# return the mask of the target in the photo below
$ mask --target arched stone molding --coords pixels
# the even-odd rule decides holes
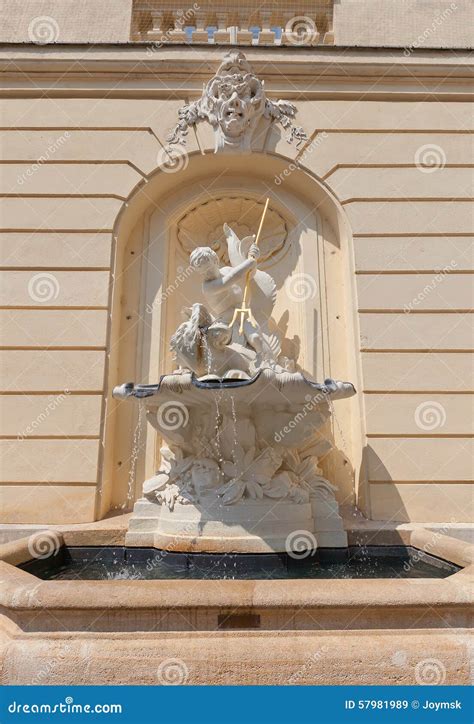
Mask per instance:
[[[196,153],[189,156],[184,167],[177,174],[158,170],[137,186],[120,212],[115,225],[115,249],[107,379],[107,393],[99,516],[103,516],[111,508],[130,508],[140,494],[142,481],[154,473],[158,442],[154,432],[143,425],[142,446],[136,461],[134,486],[130,487],[129,473],[137,411],[110,398],[114,385],[125,380],[155,383],[160,375],[173,368],[167,340],[179,321],[178,310],[186,300],[186,287],[192,275],[186,273],[187,257],[178,242],[178,222],[187,214],[210,199],[239,196],[260,203],[268,194],[276,216],[280,216],[287,228],[287,238],[275,257],[268,260],[278,285],[277,318],[289,308],[289,334],[297,333],[302,340],[300,366],[320,381],[326,377],[351,380],[359,391],[361,386],[351,233],[342,207],[329,187],[303,166],[285,176],[283,183],[275,182],[291,162],[289,158],[267,154],[224,156]],[[337,417],[331,424],[336,450],[324,458],[324,473],[339,486],[338,502],[345,504],[357,502],[366,512],[364,475],[360,472],[364,430],[361,395],[338,404]],[[298,300],[298,293],[304,297],[308,276],[316,282],[304,299]],[[184,272],[184,281],[179,282],[178,275]]]

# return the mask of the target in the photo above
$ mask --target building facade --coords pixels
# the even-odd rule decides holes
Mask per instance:
[[[319,380],[329,377],[352,380],[360,394],[337,409],[330,433],[336,445],[321,463],[328,478],[338,485],[338,501],[349,516],[356,509],[371,521],[469,523],[472,506],[472,168],[471,3],[467,0],[331,0],[264,6],[196,3],[187,8],[167,2],[41,0],[19,3],[4,1],[0,57],[2,69],[0,198],[2,395],[2,523],[29,525],[84,523],[131,509],[144,479],[154,471],[160,443],[153,432],[141,428],[132,410],[111,399],[112,387],[125,379],[153,383],[173,365],[166,343],[195,282],[187,272],[188,240],[214,238],[223,219],[237,223],[257,199],[270,195],[275,237],[287,246],[281,269],[296,278],[294,289],[281,281],[277,305],[281,316],[287,313],[290,336],[300,339],[300,365]],[[216,154],[213,126],[201,119],[172,150],[168,138],[184,106],[198,99],[228,50],[242,51],[271,99],[282,99],[296,106],[295,124],[304,130],[304,138],[290,144],[282,127],[265,121],[256,130],[249,153]]]

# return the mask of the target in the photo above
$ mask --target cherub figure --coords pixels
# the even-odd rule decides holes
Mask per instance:
[[[215,322],[222,322],[228,325],[232,320],[235,309],[240,306],[247,277],[250,277],[250,298],[255,324],[246,318],[243,325],[243,339],[236,324],[232,332],[232,341],[246,344],[257,352],[258,365],[275,362],[274,340],[268,329],[268,324],[275,302],[276,286],[272,277],[256,267],[261,252],[254,242],[254,235],[240,240],[234,232],[225,223],[224,227],[231,266],[219,267],[219,260],[216,253],[210,247],[199,247],[192,252],[190,258],[191,265],[203,276],[202,290],[208,309],[214,317]]]
[[[260,251],[251,235],[241,240],[225,223],[224,228],[227,243],[230,266],[220,266],[217,254],[209,247],[198,247],[190,254],[190,263],[202,278],[202,288],[205,304],[196,303],[186,312],[187,320],[180,325],[171,339],[171,346],[178,360],[200,374],[205,366],[205,357],[212,358],[212,368],[208,372],[217,372],[220,377],[233,368],[249,374],[264,366],[274,366],[280,350],[280,340],[278,335],[269,331],[269,322],[275,302],[276,286],[272,277],[257,268]],[[236,323],[231,327],[235,309],[241,306],[247,278],[250,284],[250,303],[252,310],[252,319],[245,318],[242,325]]]
[[[209,310],[214,316],[215,320],[219,319],[227,323],[231,321],[234,309],[240,304],[242,298],[243,290],[247,276],[256,269],[259,250],[256,245],[252,245],[246,259],[234,267],[219,267],[219,259],[216,253],[209,247],[199,247],[193,250],[190,256],[190,263],[203,278],[202,289]]]

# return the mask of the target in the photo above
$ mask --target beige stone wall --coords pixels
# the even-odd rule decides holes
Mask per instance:
[[[471,0],[334,0],[334,44],[342,46],[424,48],[469,48],[473,46],[472,33],[473,12]],[[131,39],[132,0],[13,0],[1,0],[0,9],[2,22],[0,26],[0,42],[27,43],[31,42],[76,43],[125,43]],[[285,20],[290,17],[293,4],[289,2]],[[294,16],[301,17],[305,13],[295,7]],[[182,5],[183,12],[192,7],[191,3]],[[232,3],[228,3],[229,11],[233,9]],[[150,7],[160,7],[160,2],[156,6],[150,3]]]
[[[15,56],[1,104],[1,149],[0,186],[2,411],[0,433],[3,520],[12,523],[84,522],[105,513],[113,496],[114,468],[105,464],[111,453],[104,441],[113,405],[109,396],[116,333],[111,333],[111,304],[124,263],[112,235],[136,185],[156,172],[158,152],[182,102],[196,91],[219,57],[204,49],[183,72],[179,86],[171,70],[178,56],[169,55],[169,66],[146,66],[146,51],[131,59],[116,50],[90,58],[91,75],[78,78],[64,70],[71,56],[45,57],[38,48]],[[472,306],[472,169],[472,117],[464,81],[465,67],[449,68],[424,57],[424,72],[430,76],[422,92],[402,53],[383,66],[381,55],[363,58],[372,75],[362,82],[360,74],[350,85],[345,67],[360,61],[356,56],[334,56],[342,76],[328,80],[320,97],[316,97],[308,58],[300,54],[301,72],[295,61],[286,94],[298,104],[298,120],[312,138],[320,134],[321,144],[300,153],[301,164],[339,201],[351,228],[352,282],[356,292],[352,321],[361,341],[356,355],[361,374],[357,382],[365,411],[356,426],[366,435],[364,450],[355,459],[355,484],[360,507],[375,520],[469,521],[472,507],[470,439],[472,435],[472,336],[468,313]],[[295,156],[286,142],[269,135],[265,147],[268,152]],[[281,92],[281,72],[269,73],[267,90]],[[121,62],[121,86],[111,74],[112,58]],[[200,148],[205,151],[211,136],[200,127]],[[269,59],[253,50],[255,64],[266,68]],[[24,64],[44,70],[39,80],[33,74]],[[451,86],[435,91],[449,73]],[[397,78],[379,90],[388,73]],[[422,160],[434,160],[435,168],[423,166]],[[153,204],[143,193],[142,206]],[[190,150],[200,150],[191,139]]]
[[[335,44],[342,45],[368,47],[376,46],[413,48],[468,48],[473,46],[472,28],[473,16],[473,8],[470,0],[341,0],[334,5]]]
[[[27,43],[33,42],[42,43],[112,43],[128,42],[130,35],[132,0],[20,0],[3,0],[0,4],[1,23],[0,42]]]
[[[310,158],[308,166],[327,183],[343,205],[352,229],[355,261],[358,318],[367,439],[365,459],[368,487],[367,513],[374,519],[414,521],[472,520],[472,346],[472,279],[473,173],[470,161],[472,122],[464,115],[469,107],[463,103],[444,104],[397,102],[316,103],[300,104],[300,118],[313,119],[317,128],[329,135]],[[432,155],[433,169],[419,164],[423,154]]]

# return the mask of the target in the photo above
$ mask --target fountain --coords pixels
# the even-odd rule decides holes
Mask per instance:
[[[113,395],[119,399],[134,398],[146,407],[146,418],[164,440],[158,472],[143,484],[143,497],[136,502],[126,538],[126,546],[149,546],[179,552],[231,553],[312,552],[319,548],[347,548],[347,538],[339,513],[334,484],[323,477],[318,461],[332,446],[321,430],[330,417],[333,401],[355,395],[353,384],[326,379],[322,384],[306,378],[295,360],[282,353],[284,334],[272,317],[276,295],[275,279],[258,267],[259,249],[258,242],[268,204],[267,200],[257,235],[240,238],[226,223],[224,227],[229,263],[221,267],[217,254],[209,247],[194,248],[189,263],[202,278],[203,303],[195,303],[183,310],[184,319],[170,340],[178,368],[152,385],[126,383],[114,388]]]
[[[377,203],[368,176],[389,189],[383,170],[358,168],[359,159],[377,144],[394,161],[405,151],[411,159],[416,136],[379,133],[385,121],[410,104],[363,99],[364,69],[354,75],[353,93],[360,100],[354,117],[348,75],[374,61],[368,79],[397,62],[396,57],[332,49],[276,47],[273,62],[264,47],[248,47],[268,82],[269,90],[234,46],[196,98],[195,83],[215,61],[220,44],[192,51],[201,62],[184,61],[174,29],[172,45],[162,44],[151,63],[138,60],[159,48],[134,48],[130,62],[141,70],[129,77],[130,99],[112,99],[115,133],[75,129],[73,147],[85,153],[81,137],[104,137],[104,145],[121,164],[97,166],[107,187],[118,184],[114,198],[97,201],[92,219],[74,225],[109,230],[115,208],[121,207],[113,227],[111,308],[102,310],[107,272],[101,271],[111,234],[105,234],[84,271],[58,271],[62,296],[50,307],[17,309],[26,273],[15,276],[14,320],[44,318],[43,338],[53,329],[73,338],[65,325],[82,323],[72,305],[75,298],[87,300],[83,321],[102,348],[102,321],[110,314],[107,336],[108,376],[121,369],[119,382],[156,369],[169,337],[176,362],[163,364],[165,375],[115,387],[118,404],[101,417],[100,439],[4,440],[17,493],[12,507],[12,482],[4,484],[7,508],[24,521],[67,519],[49,529],[7,525],[12,536],[26,535],[0,548],[2,682],[8,686],[39,683],[65,686],[94,684],[139,685],[299,685],[301,692],[313,685],[470,684],[473,547],[457,538],[468,532],[457,525],[466,484],[451,471],[454,440],[459,411],[451,412],[438,449],[452,485],[429,479],[435,463],[420,467],[422,484],[411,485],[396,457],[433,449],[414,435],[408,400],[416,418],[420,396],[395,361],[381,390],[379,365],[390,364],[391,353],[352,354],[357,336],[356,292],[351,257],[373,276],[360,276],[359,308],[380,312],[377,272],[397,271],[404,239],[376,238],[382,232],[410,231],[410,220],[422,228],[412,213],[397,226],[393,206]],[[353,401],[337,402],[356,393],[351,383],[312,378],[308,372],[327,368],[334,377],[354,379],[360,363],[369,392],[391,390],[396,394],[368,396],[388,426],[376,424]],[[85,438],[98,436],[98,394],[77,395],[53,417],[65,420],[73,404]],[[95,80],[84,95],[99,95],[117,69],[117,47],[91,49]],[[148,440],[141,458],[145,414],[161,447],[161,461],[146,474],[142,497],[135,502],[135,478],[152,457],[154,445]],[[165,125],[176,111],[175,92],[153,92],[157,72],[174,90],[188,67],[191,73],[177,96],[190,94],[164,147]],[[391,317],[395,348],[400,347],[400,314],[361,314],[373,340],[382,320]],[[71,248],[39,233],[35,253],[71,259]],[[42,380],[42,364],[35,371],[35,410],[56,377],[57,364]],[[110,101],[87,105],[82,117],[106,128]],[[412,94],[409,67],[392,77],[395,98]],[[74,469],[74,463],[99,447],[98,491],[94,504],[95,460]],[[400,287],[403,302],[417,275],[382,276]],[[14,394],[8,430],[30,409]],[[80,217],[77,198],[61,210],[61,227]],[[333,484],[341,486],[340,498],[363,509],[349,508],[343,525]],[[424,375],[422,366],[432,355],[412,355],[420,379],[434,379],[433,367]],[[409,339],[430,315],[405,316]],[[79,361],[102,358],[102,352],[53,353]],[[263,188],[275,188],[278,195],[264,217]],[[181,692],[170,692],[175,721],[182,713]],[[29,467],[43,471],[44,485],[28,484]],[[399,172],[408,186],[424,175],[403,167]],[[244,721],[261,716],[241,696]],[[335,471],[338,440],[350,458]],[[37,218],[47,201],[36,198],[27,218]],[[309,284],[309,296],[292,293],[294,280]],[[417,128],[421,129],[428,104],[417,101]],[[80,388],[93,393],[96,388],[85,369]],[[49,74],[59,50],[49,47],[45,61]],[[280,70],[298,80],[296,90],[281,82]],[[209,696],[202,712],[223,715]],[[143,89],[145,66],[155,79],[146,94]],[[63,109],[82,121],[76,100]],[[180,325],[174,313],[191,300]],[[90,249],[80,233],[73,249]],[[136,426],[128,425],[134,405],[138,405]],[[143,719],[143,707],[123,715]],[[285,87],[285,99],[276,99],[277,86]],[[373,440],[387,429],[392,440]],[[415,257],[428,245],[420,237]],[[366,308],[367,288],[377,286]],[[312,718],[299,703],[300,719]],[[192,264],[183,271],[182,262],[188,253]],[[51,458],[63,450],[59,468]],[[26,465],[37,454],[39,465]]]

